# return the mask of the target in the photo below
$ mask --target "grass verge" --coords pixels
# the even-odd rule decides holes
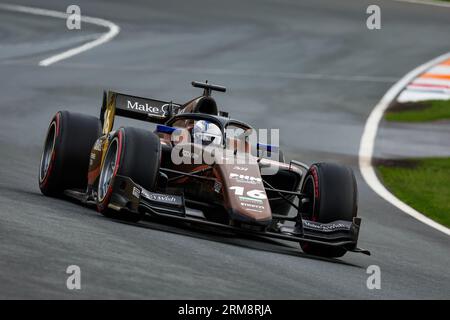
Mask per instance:
[[[441,224],[450,227],[450,158],[429,158],[422,159],[383,161],[377,164],[377,170],[385,186],[397,197],[407,204]]]
[[[385,115],[385,119],[388,121],[405,122],[424,122],[448,119],[450,119],[450,100],[430,100],[430,101],[399,103],[395,105],[388,109]]]

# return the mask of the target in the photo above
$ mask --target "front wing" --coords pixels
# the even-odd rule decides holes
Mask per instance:
[[[187,206],[183,194],[179,193],[175,190],[169,194],[155,192],[151,192],[143,188],[128,177],[117,175],[112,195],[109,206],[112,210],[128,212],[139,212],[148,215],[153,216],[203,225],[208,225],[223,229],[231,230],[240,234],[247,234],[298,242],[304,242],[320,244],[335,247],[342,247],[349,251],[370,255],[370,251],[356,247],[361,223],[361,219],[355,217],[352,222],[340,220],[328,223],[321,223],[308,220],[297,220],[296,224],[292,226],[283,224],[275,231],[268,231],[259,229],[251,225],[242,225],[236,226],[209,221],[194,211],[190,210]]]

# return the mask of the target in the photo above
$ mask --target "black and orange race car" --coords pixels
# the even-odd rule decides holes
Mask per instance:
[[[226,112],[220,111],[211,95],[212,91],[226,92],[225,87],[193,81],[193,87],[203,88],[203,94],[184,104],[144,98],[113,92],[104,93],[99,117],[64,111],[57,112],[50,122],[40,163],[39,186],[44,195],[75,198],[85,204],[95,206],[99,212],[108,217],[137,222],[145,216],[156,219],[173,219],[231,230],[237,234],[245,233],[298,242],[306,253],[328,257],[339,257],[350,251],[371,254],[366,250],[358,248],[357,243],[361,220],[357,215],[357,185],[352,169],[337,164],[319,163],[310,166],[298,161],[286,162],[277,145],[265,144],[251,138],[256,130],[244,122],[230,118]],[[128,127],[113,128],[116,115],[157,124],[156,130]]]

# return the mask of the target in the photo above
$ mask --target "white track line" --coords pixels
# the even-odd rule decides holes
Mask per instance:
[[[434,0],[395,0],[393,1],[402,2],[411,3],[415,4],[428,5],[442,7],[450,8],[450,3],[447,3]]]
[[[445,60],[450,58],[450,51],[412,70],[390,88],[375,107],[372,111],[367,120],[361,140],[359,152],[359,166],[363,177],[366,182],[377,194],[396,207],[416,219],[450,236],[450,229],[430,219],[403,202],[396,197],[385,188],[379,180],[372,165],[372,161],[374,146],[379,124],[385,111],[391,103],[401,91],[406,86],[416,77],[431,67]]]
[[[39,62],[39,66],[47,66],[94,48],[109,41],[117,35],[120,31],[120,27],[112,22],[104,19],[81,15],[81,21],[87,23],[93,24],[108,28],[110,30],[96,39],[74,48],[68,50],[45,59]],[[65,19],[70,15],[68,13],[57,11],[25,6],[8,4],[0,4],[0,9],[43,16]]]

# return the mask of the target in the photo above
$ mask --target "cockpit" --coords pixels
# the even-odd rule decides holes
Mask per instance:
[[[191,142],[195,144],[200,144],[204,146],[214,146],[236,150],[240,152],[250,152],[249,138],[253,131],[253,129],[245,123],[227,118],[205,114],[190,113],[188,114],[180,114],[174,117],[165,125],[159,125],[156,131],[171,134],[175,132],[179,139],[171,140],[176,144],[182,142],[187,143]]]

